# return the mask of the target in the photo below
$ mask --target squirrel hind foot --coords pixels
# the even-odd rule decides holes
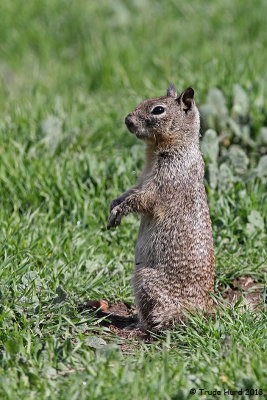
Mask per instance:
[[[155,332],[167,330],[172,330],[178,326],[185,326],[186,319],[186,315],[182,312],[180,308],[174,307],[176,308],[166,308],[160,311],[155,309],[150,315],[148,319],[144,323],[143,321],[143,326],[146,326],[146,330],[151,330],[149,331]]]

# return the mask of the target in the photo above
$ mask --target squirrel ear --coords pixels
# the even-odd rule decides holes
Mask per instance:
[[[194,99],[193,101],[194,95],[194,89],[190,87],[188,87],[188,88],[184,90],[177,100],[180,105],[185,112],[189,111],[192,107],[194,103]]]
[[[173,83],[171,83],[168,88],[167,91],[167,95],[168,97],[172,97],[176,98],[177,96],[176,88],[175,87]]]

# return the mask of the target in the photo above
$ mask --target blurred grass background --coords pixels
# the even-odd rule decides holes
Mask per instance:
[[[125,130],[124,118],[142,99],[165,94],[168,84],[174,81],[179,91],[190,85],[196,89],[196,101],[206,112],[202,134],[209,128],[215,129],[204,136],[207,170],[206,183],[213,226],[217,268],[215,285],[230,285],[237,276],[250,275],[262,288],[266,279],[266,157],[266,61],[267,57],[266,28],[267,2],[263,0],[185,1],[130,0],[118,1],[53,0],[26,1],[13,0],[0,2],[0,194],[1,253],[0,328],[1,363],[0,398],[46,398],[79,399],[108,398],[187,398],[189,389],[196,386],[242,388],[246,386],[263,387],[266,383],[265,339],[266,315],[261,312],[255,325],[255,315],[248,310],[244,315],[237,308],[215,323],[196,319],[185,333],[177,331],[168,340],[149,346],[143,345],[129,356],[121,356],[117,348],[107,346],[101,351],[88,343],[88,335],[93,335],[95,319],[79,312],[78,305],[89,299],[105,298],[109,301],[134,301],[131,286],[132,263],[138,220],[130,215],[116,231],[106,232],[109,202],[135,182],[143,161],[143,145]],[[57,374],[67,370],[74,370],[73,377]],[[230,335],[231,347],[225,350],[224,341]]]
[[[82,92],[89,96],[94,92],[100,91],[104,95],[108,92],[115,95],[122,90],[135,91],[142,96],[152,96],[165,90],[166,82],[175,81],[180,89],[189,84],[196,87],[199,100],[203,101],[205,95],[210,87],[218,87],[223,89],[226,95],[230,94],[233,83],[239,83],[251,92],[253,100],[264,86],[266,37],[265,28],[266,2],[259,0],[252,2],[239,0],[219,2],[196,1],[184,2],[171,0],[166,2],[145,0],[107,2],[103,0],[96,2],[61,0],[54,1],[44,0],[36,2],[32,1],[22,4],[16,1],[1,3],[1,77],[8,93],[12,87],[16,92],[19,86],[21,90],[30,93],[40,86],[44,92],[50,91],[64,95]]]

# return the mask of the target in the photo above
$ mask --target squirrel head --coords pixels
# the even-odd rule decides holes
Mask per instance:
[[[153,143],[156,145],[165,147],[169,145],[185,145],[199,141],[199,127],[200,129],[199,113],[194,100],[194,90],[190,87],[186,89],[178,96],[174,85],[170,84],[167,90],[167,95],[162,97],[146,100],[136,107],[134,111],[127,115],[125,119],[125,123],[128,129],[131,133],[135,134],[137,138],[142,139],[149,143]]]

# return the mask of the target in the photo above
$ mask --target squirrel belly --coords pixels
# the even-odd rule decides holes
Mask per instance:
[[[155,217],[142,215],[135,255],[135,272],[133,282],[136,302],[142,325],[148,329],[157,329],[169,327],[173,320],[177,322],[183,319],[183,314],[180,310],[183,306],[189,308],[196,308],[205,310],[212,304],[208,293],[213,292],[214,280],[214,256],[209,212],[205,203],[194,201],[183,204],[179,194],[175,206],[165,204],[165,211],[162,207]]]

